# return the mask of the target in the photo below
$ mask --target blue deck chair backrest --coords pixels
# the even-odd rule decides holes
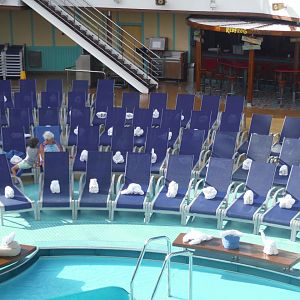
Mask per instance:
[[[229,185],[231,183],[233,166],[234,162],[232,159],[218,158],[212,157],[209,159],[209,163],[205,179],[205,185],[214,187],[217,191],[222,193],[226,193]]]
[[[71,130],[73,130],[78,126],[89,126],[90,124],[90,109],[88,108],[83,109],[85,110],[72,109],[71,112],[70,124]]]
[[[141,185],[143,190],[147,188],[149,184],[151,172],[151,155],[147,153],[127,153],[126,165],[125,174],[125,184],[127,185],[131,183],[136,183]]]
[[[193,155],[194,158],[193,163],[193,167],[198,162],[203,143],[205,138],[205,132],[204,130],[184,129],[183,132],[181,143],[180,147],[179,154],[184,155]]]
[[[120,151],[124,157],[125,152],[131,152],[133,151],[134,141],[134,136],[133,127],[123,127],[115,126],[113,129],[112,143],[112,147],[111,148],[113,153],[117,152],[115,151]]]
[[[44,184],[45,188],[49,189],[52,180],[59,180],[60,186],[61,194],[69,194],[69,185],[70,181],[69,166],[69,156],[68,152],[46,152],[45,154],[44,167]]]
[[[193,156],[191,155],[170,155],[168,161],[166,179],[166,185],[168,185],[171,181],[175,181],[178,185],[178,190],[183,190],[187,189],[190,181],[192,168],[193,168]]]
[[[211,112],[211,124],[213,124],[216,120],[219,112],[220,100],[220,96],[205,95],[204,94],[202,98],[201,111],[210,112]]]
[[[169,128],[172,133],[176,133],[177,136],[178,134],[180,129],[181,123],[181,111],[165,109],[163,111],[161,123],[161,128]]]
[[[249,170],[246,182],[246,187],[251,190],[255,193],[261,196],[266,196],[268,192],[272,186],[274,178],[276,167],[276,165],[263,162],[253,161]]]
[[[24,128],[26,134],[30,132],[30,110],[26,108],[22,109],[18,109],[14,108],[16,109],[9,109],[9,126],[12,128]]]
[[[176,105],[176,110],[181,111],[185,118],[190,119],[191,115],[192,112],[194,108],[195,96],[194,94],[177,94]]]
[[[0,192],[3,196],[4,194],[4,190],[6,186],[13,186],[11,177],[11,173],[9,167],[7,159],[5,154],[0,154],[0,174],[1,172],[0,181]]]
[[[46,91],[49,92],[54,92],[60,94],[58,95],[62,95],[63,91],[63,81],[60,79],[47,79],[46,82]]]
[[[60,108],[61,104],[61,96],[58,92],[50,91],[52,92],[46,91],[48,92],[41,92],[41,107],[44,108]]]
[[[22,93],[31,95],[33,100],[33,106],[36,107],[37,105],[37,99],[36,80],[33,80],[28,79],[24,80],[20,80],[19,82],[20,86],[20,92]]]
[[[245,97],[243,96],[236,96],[228,95],[226,98],[226,103],[225,112],[239,115],[243,113],[244,105],[245,101]]]
[[[122,107],[125,107],[129,112],[133,112],[136,108],[139,108],[140,94],[141,93],[135,92],[123,92],[122,97]]]
[[[16,150],[25,153],[26,149],[26,146],[24,134],[24,130],[21,128],[15,128],[3,127],[2,130],[3,147],[3,151],[8,152],[11,150]]]
[[[261,135],[269,135],[271,123],[272,121],[272,117],[271,115],[257,114],[253,114],[252,117],[250,126],[249,131],[249,138],[253,132]]]
[[[150,154],[153,148],[154,150],[157,155],[157,159],[160,160],[166,156],[166,152],[168,147],[168,128],[167,130],[162,128],[149,128],[148,131],[147,135],[146,142],[145,152]]]
[[[106,123],[105,128],[108,129],[113,126],[117,126],[120,127],[124,126],[125,122],[126,114],[126,108],[116,108],[108,107],[107,114]]]
[[[97,126],[92,126],[84,127],[79,126],[77,138],[77,152],[78,150],[82,150],[84,149],[90,151],[96,151],[98,150],[99,140],[99,127]]]
[[[87,94],[88,94],[89,84],[88,80],[73,80],[72,83],[72,92],[83,92]]]
[[[251,159],[256,161],[267,162],[271,152],[272,143],[273,139],[273,136],[256,134],[255,133],[251,135],[249,144],[247,152],[247,157]]]
[[[58,108],[40,108],[38,111],[38,117],[39,125],[43,126],[50,125],[52,126],[61,124],[60,123],[59,116],[59,112]]]
[[[280,142],[282,142],[285,137],[288,138],[300,138],[300,117],[285,117],[282,130],[280,136]]]
[[[167,104],[167,100],[168,96],[167,93],[150,93],[149,104],[149,109],[153,110],[156,109],[160,110],[162,109],[166,109]]]
[[[144,131],[147,127],[151,127],[152,125],[152,110],[148,109],[135,108],[134,113],[133,122],[133,126],[136,127],[141,127]]]
[[[88,158],[86,166],[86,183],[88,186],[90,179],[96,178],[98,182],[99,187],[99,191],[103,193],[108,193],[110,188],[112,173],[112,152],[107,152],[89,151],[88,156]]]
[[[223,132],[217,132],[214,141],[212,148],[212,152],[211,156],[219,158],[224,158],[231,159],[233,156],[235,152],[236,140],[236,134],[227,133]]]
[[[84,109],[85,107],[87,96],[87,94],[83,91],[73,91],[68,93],[68,110],[72,109],[73,108],[80,109]]]
[[[300,166],[294,166],[296,165],[292,166],[291,170],[287,184],[286,191],[287,193],[292,195],[293,196],[296,201],[297,199],[299,204],[300,198]]]
[[[203,130],[205,131],[206,135],[211,127],[212,123],[211,122],[211,111],[193,111],[192,114],[190,126],[190,128],[194,129]]]
[[[54,138],[56,142],[60,144],[60,137],[61,131],[60,126],[56,125],[54,126],[36,126],[34,129],[34,136],[39,139],[39,143],[43,143],[44,141],[43,134],[47,131],[49,131],[53,133],[54,134]]]
[[[299,139],[291,138],[284,138],[279,157],[279,159],[282,164],[286,164],[289,166],[296,165],[300,165],[300,141]]]
[[[9,80],[0,80],[0,102],[3,103],[4,108],[11,108],[14,106],[12,100],[12,94],[11,81]],[[6,101],[4,103],[4,96],[6,97]]]
[[[241,114],[239,114],[223,112],[221,118],[219,129],[220,132],[239,132],[240,130],[241,118]]]
[[[19,109],[22,108],[30,109],[32,110],[35,105],[33,99],[32,94],[28,93],[20,92],[15,92],[14,95],[14,107]]]
[[[114,92],[114,85],[115,83],[113,79],[99,79],[97,83],[97,92],[113,94]]]
[[[98,90],[97,90],[95,102],[96,108],[97,111],[99,106],[103,106],[114,107],[114,95],[113,93],[103,92],[98,92]]]

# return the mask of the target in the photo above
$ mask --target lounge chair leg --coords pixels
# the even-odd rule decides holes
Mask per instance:
[[[295,240],[296,242],[296,237],[297,231],[293,228],[292,230],[291,228],[291,233],[290,240],[294,242]]]
[[[114,220],[114,208],[112,207],[109,213],[109,220],[112,221]]]

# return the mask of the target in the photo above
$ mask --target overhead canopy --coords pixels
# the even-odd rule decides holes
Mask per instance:
[[[188,25],[194,28],[219,32],[223,32],[231,34],[239,34],[262,35],[281,36],[300,37],[300,26],[295,25],[292,23],[287,23],[275,21],[266,21],[248,20],[244,20],[221,18],[214,18],[190,17],[187,21]]]

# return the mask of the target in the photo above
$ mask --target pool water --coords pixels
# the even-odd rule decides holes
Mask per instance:
[[[86,256],[65,256],[61,257],[42,257],[33,265],[20,275],[0,285],[0,300],[33,300],[52,299],[56,298],[109,287],[116,287],[121,288],[129,292],[129,284],[136,263],[136,259],[129,258]],[[194,266],[193,279],[193,299],[210,299],[253,300],[254,292],[260,299],[269,300],[279,299],[300,300],[300,288],[270,280],[248,275],[235,273],[207,267]],[[135,299],[142,300],[149,300],[160,271],[162,262],[149,260],[145,260],[138,273],[135,288]],[[171,292],[174,299],[187,299],[188,291],[188,275],[187,266],[183,264],[172,263],[171,276]],[[167,299],[166,276],[163,278],[156,299]],[[97,298],[102,300],[106,299],[111,300],[118,297],[108,296]],[[95,299],[88,292],[85,297],[79,299]],[[64,299],[77,299],[74,297],[68,297]]]

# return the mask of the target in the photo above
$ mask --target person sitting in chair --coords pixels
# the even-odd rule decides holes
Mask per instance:
[[[47,152],[58,152],[62,151],[62,149],[61,145],[56,142],[54,138],[54,134],[50,131],[47,131],[43,133],[44,142],[40,144],[39,153],[39,155],[41,163],[44,161],[44,153]]]

